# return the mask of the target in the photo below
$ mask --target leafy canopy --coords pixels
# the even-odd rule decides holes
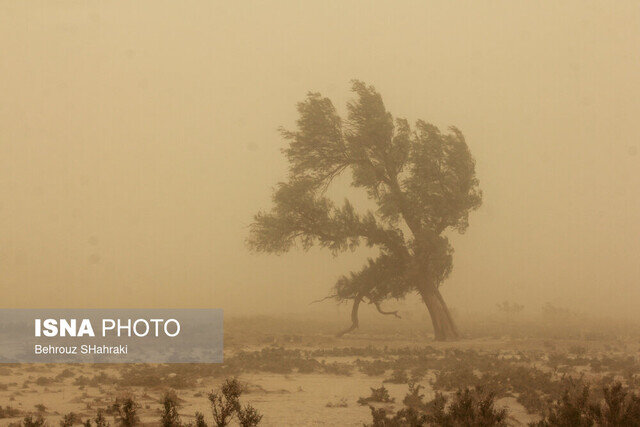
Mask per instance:
[[[289,145],[283,151],[289,163],[289,179],[277,185],[273,195],[273,209],[256,214],[250,229],[249,246],[256,251],[281,254],[298,245],[306,250],[314,246],[327,248],[335,254],[364,245],[381,249],[378,258],[369,260],[362,270],[340,278],[336,284],[334,297],[340,300],[368,298],[374,304],[391,297],[398,298],[415,289],[418,278],[437,286],[448,276],[452,267],[452,248],[443,232],[450,228],[464,233],[468,225],[468,213],[480,206],[482,197],[475,174],[475,163],[462,133],[453,126],[444,134],[435,126],[419,119],[412,128],[407,120],[393,117],[386,109],[381,96],[375,88],[354,80],[351,85],[356,98],[347,105],[347,118],[343,121],[330,100],[317,93],[308,93],[306,100],[296,105],[299,115],[296,131],[280,130]],[[351,171],[353,187],[364,189],[377,206],[377,210],[358,213],[347,199],[339,206],[325,196],[326,190],[334,179],[347,170]]]

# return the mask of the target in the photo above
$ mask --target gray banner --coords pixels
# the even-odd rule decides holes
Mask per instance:
[[[220,363],[223,359],[223,311],[219,309],[0,309],[0,363]]]

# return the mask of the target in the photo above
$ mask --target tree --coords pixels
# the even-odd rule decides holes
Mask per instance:
[[[253,427],[259,425],[263,416],[254,408],[249,403],[243,407],[240,402],[240,397],[244,392],[242,384],[235,378],[225,380],[221,387],[219,392],[210,392],[208,397],[211,404],[214,421],[217,427],[223,427],[229,425],[232,419],[236,417],[241,427]],[[204,420],[202,416],[197,420],[199,424],[204,424]]]
[[[419,294],[429,311],[437,341],[460,336],[439,289],[451,271],[453,249],[444,233],[451,229],[462,233],[467,229],[469,212],[480,207],[482,196],[475,173],[475,163],[462,133],[453,126],[447,134],[425,121],[418,120],[413,128],[406,119],[394,118],[385,108],[382,98],[375,88],[353,80],[352,89],[357,98],[348,104],[348,118],[343,122],[330,100],[317,93],[309,93],[305,101],[298,104],[299,117],[296,131],[281,130],[282,136],[290,142],[283,151],[289,163],[289,180],[278,184],[274,192],[272,211],[257,213],[250,227],[249,245],[254,251],[281,254],[298,245],[306,250],[314,246],[327,248],[335,255],[342,251],[353,250],[361,244],[379,249],[378,257],[367,262],[362,269],[339,278],[329,299],[352,303],[351,326],[343,334],[358,328],[358,308],[363,301],[372,304],[383,314],[398,314],[381,310],[382,301],[393,298],[399,299],[414,291]],[[377,208],[360,214],[347,199],[340,207],[326,197],[326,191],[334,179],[347,170],[351,170],[353,187],[364,189]]]

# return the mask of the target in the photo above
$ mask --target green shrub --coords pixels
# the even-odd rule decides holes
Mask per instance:
[[[561,398],[554,402],[541,421],[530,425],[541,427],[554,426],[562,427],[613,426],[640,426],[640,397],[623,387],[621,383],[617,382],[609,386],[603,386],[603,400],[594,399],[588,385],[580,387],[567,388]]]
[[[65,368],[64,370],[57,375],[56,375],[55,379],[59,381],[65,378],[70,378],[75,376],[74,372],[70,369],[69,368]]]
[[[104,415],[104,411],[102,409],[98,409],[96,416],[94,420],[96,427],[108,427],[109,423],[106,419]]]
[[[36,379],[35,384],[41,386],[45,386],[53,384],[57,382],[54,378],[47,377],[41,376]]]
[[[249,404],[244,407],[238,412],[238,421],[242,427],[253,427],[258,425],[261,420],[263,416],[254,408]]]
[[[381,360],[377,359],[373,361],[365,361],[358,359],[355,364],[359,367],[360,371],[369,376],[379,376],[384,375],[389,366],[389,363]]]
[[[163,427],[178,427],[181,425],[179,416],[178,411],[178,400],[177,396],[174,391],[170,391],[165,393],[162,399],[163,408],[162,413],[161,419],[161,423]]]
[[[441,425],[493,426],[497,426],[506,425],[507,409],[496,409],[494,405],[495,395],[493,392],[485,393],[481,387],[477,387],[473,390],[467,389],[457,391],[449,407],[445,411],[445,406],[447,399],[441,395],[436,394],[436,398],[432,402],[430,406],[433,410],[427,417],[428,421]]]
[[[74,425],[75,424],[81,423],[82,421],[79,415],[72,412],[65,414],[60,422],[60,427],[70,427]]]
[[[198,412],[196,412],[195,417],[195,427],[207,427],[207,425],[205,421],[204,416],[202,413]]]
[[[410,385],[410,390],[403,402],[406,406],[391,417],[384,408],[378,409],[371,407],[372,421],[371,427],[401,427],[440,426],[447,427],[468,426],[472,427],[491,426],[506,426],[507,409],[497,409],[494,405],[495,395],[490,392],[486,392],[481,388],[458,390],[455,394],[449,406],[447,406],[448,398],[438,392],[433,400],[427,403],[423,403],[423,396],[419,393],[421,386]]]
[[[367,405],[371,402],[391,403],[396,400],[390,397],[388,391],[383,385],[379,388],[371,388],[371,396],[364,398],[362,397],[358,399],[357,403],[361,405]]]
[[[6,406],[3,408],[0,404],[0,419],[5,418],[13,418],[21,415],[21,411],[18,409],[14,408],[10,406]]]
[[[137,425],[139,422],[139,418],[137,415],[137,411],[141,406],[134,400],[133,396],[122,396],[117,398],[111,408],[118,425],[124,427],[131,427]]]
[[[43,417],[39,415],[34,418],[34,416],[32,415],[27,415],[23,420],[23,427],[41,427],[45,425],[45,421]]]

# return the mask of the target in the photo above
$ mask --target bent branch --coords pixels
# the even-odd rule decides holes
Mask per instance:
[[[346,334],[351,332],[359,327],[359,323],[358,314],[359,306],[362,300],[362,295],[358,294],[354,300],[352,309],[351,316],[352,325],[348,328],[338,333],[335,337],[341,337]]]
[[[373,302],[376,307],[377,311],[381,314],[386,315],[392,315],[396,317],[397,318],[401,318],[400,314],[399,316],[397,309],[396,311],[385,311],[380,307],[380,303],[378,302]]]

